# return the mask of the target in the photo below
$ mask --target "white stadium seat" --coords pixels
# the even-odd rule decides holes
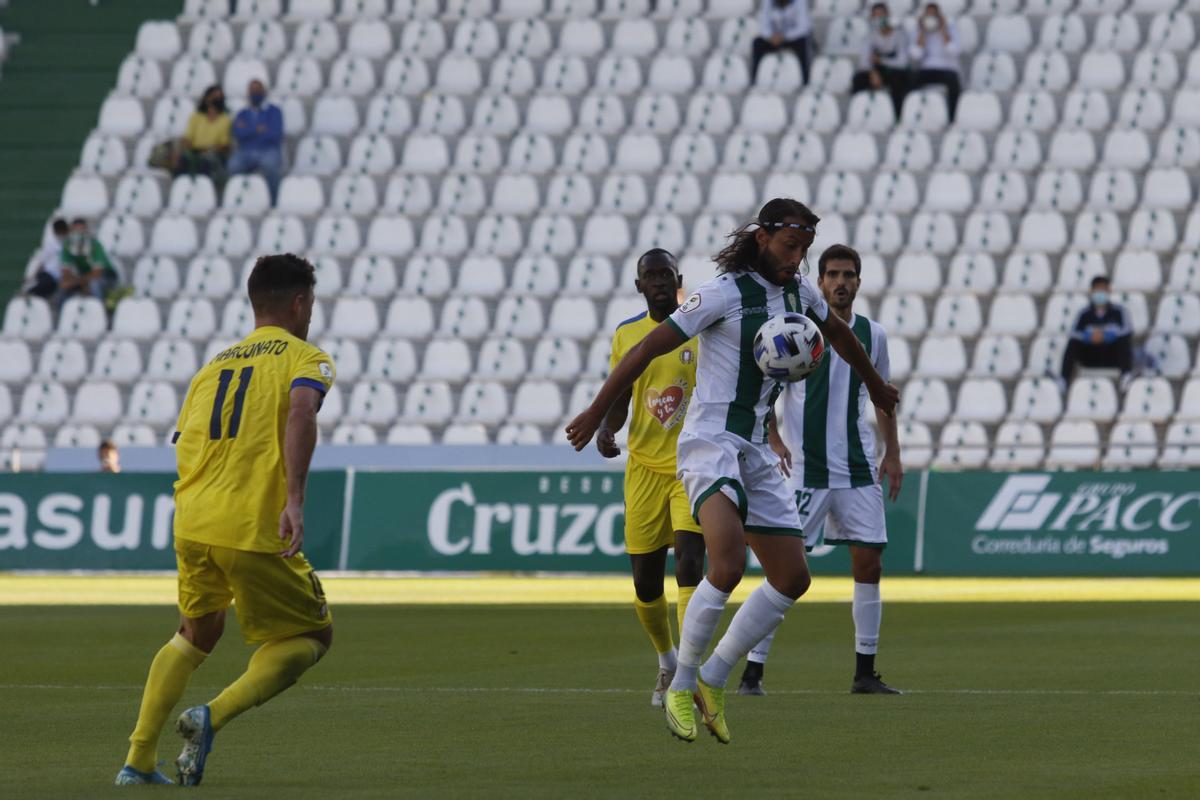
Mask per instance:
[[[1064,421],[1055,425],[1052,433],[1049,451],[1046,457],[1046,466],[1051,469],[1060,468],[1093,468],[1100,458],[1100,439],[1095,423],[1090,421]]]
[[[977,422],[954,420],[944,426],[939,437],[939,449],[933,464],[933,468],[943,470],[966,469],[976,469],[982,467],[989,454],[988,444],[989,440],[986,432],[981,424]]]
[[[1110,469],[1146,468],[1152,465],[1158,455],[1157,438],[1153,426],[1147,422],[1122,422],[1117,423],[1109,433],[1109,445],[1102,461],[1102,468]]]
[[[1030,421],[1010,421],[1002,424],[997,431],[994,441],[994,448],[988,465],[991,469],[1008,470],[1035,469],[1040,465],[1045,453],[1044,438],[1041,427]]]
[[[50,335],[54,322],[50,314],[50,305],[39,297],[18,297],[8,302],[4,317],[4,336],[32,342],[40,341]]]

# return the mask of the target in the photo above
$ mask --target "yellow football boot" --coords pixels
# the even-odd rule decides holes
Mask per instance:
[[[698,679],[696,691],[694,695],[695,702],[703,718],[703,722],[717,741],[723,744],[728,744],[731,738],[724,713],[725,703],[725,690],[707,685],[702,679]]]
[[[664,706],[668,729],[675,737],[686,742],[694,742],[697,735],[697,729],[693,707],[693,697],[692,692],[685,690],[667,690]]]

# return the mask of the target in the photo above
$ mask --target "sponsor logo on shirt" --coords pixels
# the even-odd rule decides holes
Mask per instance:
[[[318,362],[318,369],[322,376],[327,380],[332,380],[332,369],[330,364],[326,362]]]
[[[686,348],[680,351],[680,361],[685,365],[689,365],[694,361],[695,357],[693,350],[689,348]]]
[[[701,306],[702,299],[701,295],[697,292],[689,296],[679,308],[680,313],[687,313]]]
[[[647,388],[644,394],[645,407],[653,417],[659,421],[663,428],[669,430],[679,423],[683,417],[686,405],[685,401],[687,384],[685,380],[681,379],[661,390],[651,387]]]

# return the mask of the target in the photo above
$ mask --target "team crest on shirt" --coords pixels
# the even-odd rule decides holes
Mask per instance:
[[[644,395],[644,401],[646,409],[665,429],[670,430],[683,418],[686,408],[685,400],[687,387],[687,382],[681,379],[661,390],[651,387],[647,388]]]
[[[680,353],[680,361],[685,365],[690,365],[695,359],[694,351],[690,348],[684,348]]]
[[[700,307],[702,299],[701,295],[697,292],[689,296],[679,308],[680,313],[687,313],[695,309]]]
[[[332,380],[332,369],[330,364],[326,362],[318,362],[318,369],[322,376],[327,380]]]

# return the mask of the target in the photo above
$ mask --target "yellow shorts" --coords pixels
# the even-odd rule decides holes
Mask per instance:
[[[700,532],[700,528],[693,518],[687,497],[681,482],[673,476],[656,472],[631,459],[627,461],[624,482],[625,506],[625,540],[627,552],[631,554],[649,553],[674,544],[674,531]]]
[[[187,617],[195,618],[226,609],[234,602],[243,637],[248,644],[294,636],[331,625],[332,618],[321,584],[315,572],[301,553],[285,560],[277,554],[245,551],[175,538],[178,572],[178,600],[181,613]]]

